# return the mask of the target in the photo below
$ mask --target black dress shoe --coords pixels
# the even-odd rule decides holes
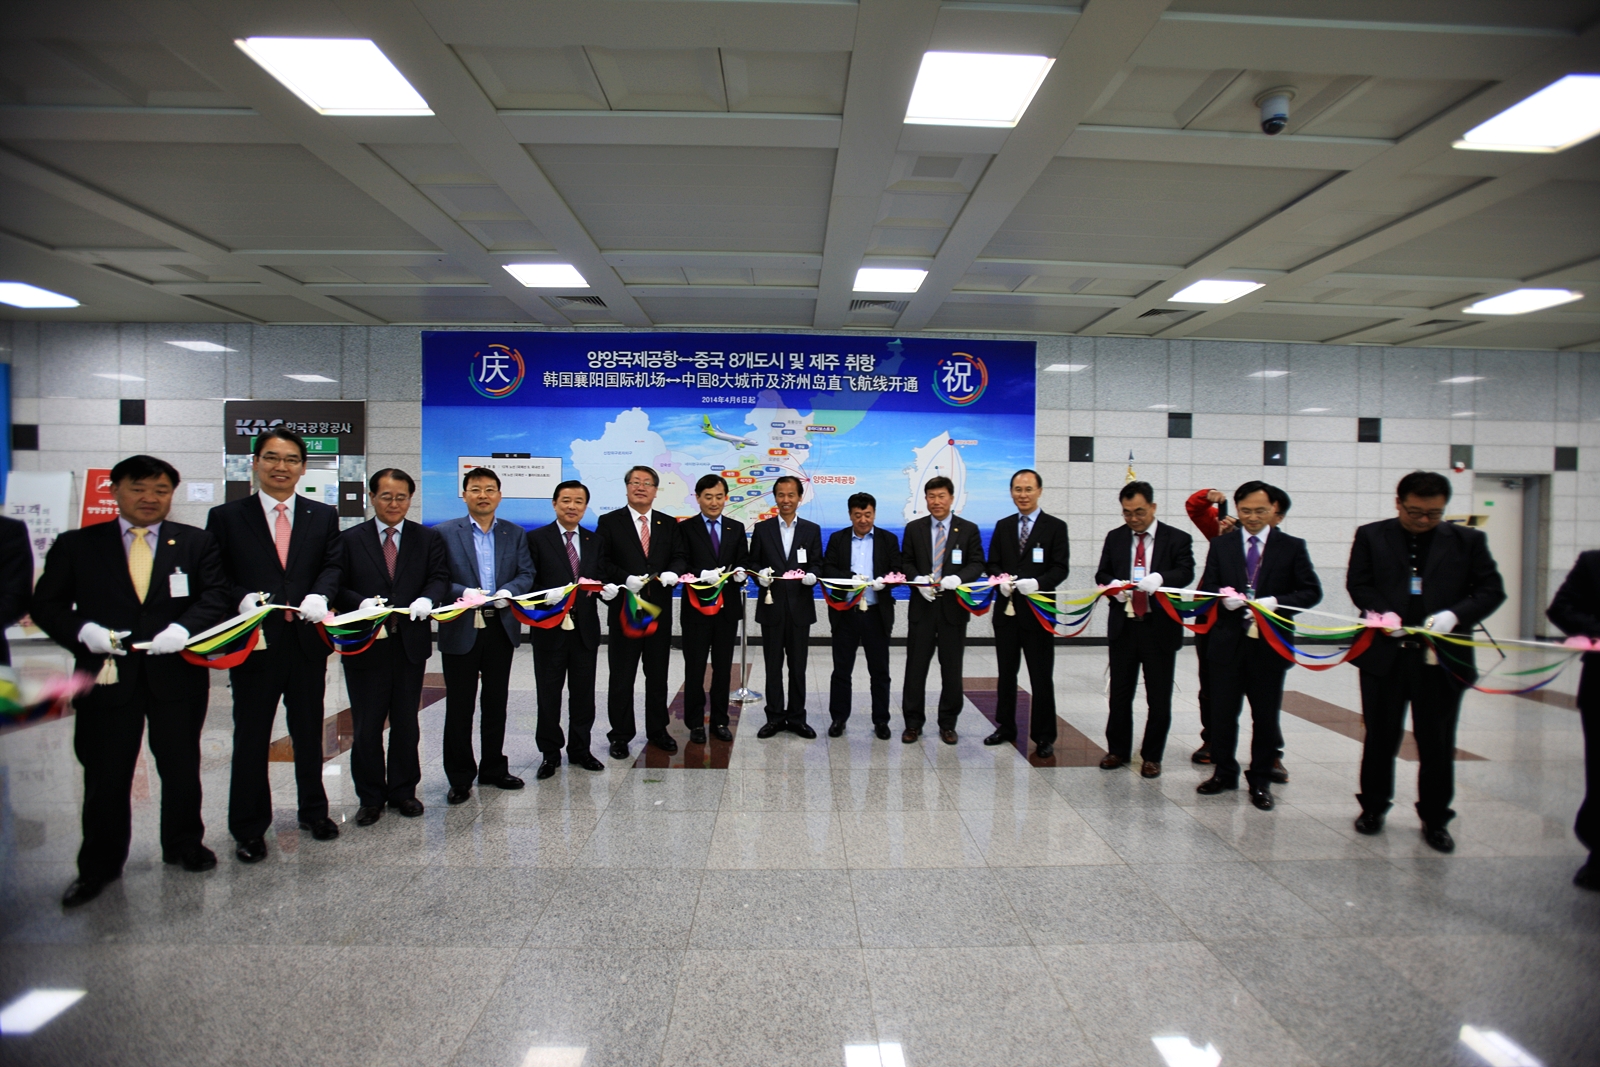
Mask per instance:
[[[71,883],[62,898],[61,902],[64,908],[78,907],[96,898],[109,882],[120,876],[114,876],[110,879],[78,878]]]
[[[383,813],[383,807],[379,805],[359,806],[354,821],[358,827],[366,827],[375,824],[381,817]]]
[[[570,764],[594,772],[605,771],[605,764],[587,751],[576,755],[569,754],[568,760]]]
[[[763,740],[771,738],[781,731],[783,727],[783,723],[773,722],[767,722],[761,726],[757,733],[757,738]]]
[[[1249,797],[1252,804],[1261,811],[1272,811],[1275,805],[1275,800],[1269,788],[1254,788],[1249,789]]]
[[[553,777],[560,765],[559,759],[554,760],[548,759],[544,759],[536,770],[535,776],[536,780],[546,780]]]
[[[471,792],[470,787],[451,788],[447,794],[447,802],[451,805],[458,805],[468,800],[471,796]]]
[[[957,732],[953,729],[941,729],[939,732],[940,739],[944,744],[954,746],[958,741],[958,737]]]
[[[1196,764],[1209,765],[1213,763],[1212,755],[1208,747],[1203,745],[1195,751],[1191,756],[1191,761]]]
[[[804,723],[789,726],[790,731],[805,739],[815,739],[817,736],[815,729]]]
[[[1455,843],[1452,836],[1445,826],[1429,826],[1425,824],[1422,828],[1422,837],[1428,846],[1442,853],[1449,853],[1454,851]]]
[[[920,734],[920,729],[908,728],[903,733],[901,739],[903,743],[910,744],[918,741]]]
[[[1600,891],[1600,865],[1597,864],[1592,853],[1590,858],[1575,874],[1573,878],[1573,884],[1580,888],[1593,891]]]
[[[263,838],[258,837],[238,842],[236,849],[236,857],[242,862],[249,864],[260,862],[267,857],[267,850]]]
[[[1034,755],[1039,758],[1052,758],[1054,754],[1053,743],[1046,742],[1035,745]]]
[[[707,741],[707,735],[704,727],[696,727],[691,729],[690,734],[690,743],[698,745],[704,745]]]
[[[1124,765],[1127,761],[1124,757],[1114,754],[1109,753],[1098,762],[1101,769],[1114,770],[1119,768]]]
[[[493,777],[485,778],[480,775],[478,780],[480,788],[485,785],[491,785],[504,790],[518,790],[524,788],[525,782],[520,778],[508,773]]]
[[[1358,833],[1369,836],[1378,834],[1384,827],[1385,818],[1384,814],[1364,812],[1354,820],[1354,828]]]
[[[181,865],[186,872],[201,872],[213,869],[217,866],[217,858],[214,852],[202,844],[196,844],[186,849],[180,854],[163,854],[163,863]]]
[[[983,745],[992,747],[1015,742],[1014,736],[1008,736],[1000,730],[997,730],[992,733],[983,739]]]
[[[609,754],[612,759],[628,759],[630,755],[629,747],[626,743],[618,742],[612,743],[609,747]]]
[[[1269,774],[1271,782],[1278,784],[1286,784],[1290,781],[1289,773],[1283,764],[1281,760],[1275,760]]]
[[[874,727],[876,737],[881,740],[888,740],[891,736],[890,728],[886,725],[879,725]],[[841,728],[840,732],[843,733],[843,724],[839,724]]]
[[[730,744],[733,740],[733,735],[729,727],[725,725],[715,725],[711,727],[711,733],[712,737],[719,741]]]
[[[827,733],[830,738],[837,738],[841,736],[845,733],[846,726],[844,722],[840,721],[833,721],[827,729]],[[887,728],[879,728],[884,730],[884,736],[887,736]]]
[[[389,802],[389,807],[395,808],[403,817],[412,818],[420,817],[424,812],[424,805],[414,797]]]
[[[299,821],[300,828],[310,831],[314,839],[320,841],[333,840],[339,836],[339,827],[331,818],[323,817],[315,819]]]
[[[657,738],[651,738],[648,743],[653,745],[660,750],[670,754],[678,752],[678,743],[670,736],[664,736]]]
[[[1197,788],[1197,793],[1204,795],[1215,795],[1225,791],[1237,790],[1238,786],[1237,782],[1226,782],[1215,775],[1201,783]]]

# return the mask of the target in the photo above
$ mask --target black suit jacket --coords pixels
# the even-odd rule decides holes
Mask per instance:
[[[1194,580],[1195,567],[1191,535],[1166,523],[1158,522],[1152,544],[1148,545],[1147,572],[1161,573],[1164,585],[1171,587],[1186,587]],[[1095,580],[1098,585],[1131,580],[1133,533],[1125,524],[1112,529],[1106,536]],[[1184,630],[1152,598],[1146,620],[1142,625],[1158,627],[1174,649],[1182,646]],[[1107,623],[1107,639],[1115,640],[1129,621],[1124,603],[1111,600]]]
[[[770,566],[776,576],[798,568],[819,574],[824,553],[820,525],[796,516],[790,552],[784,553],[779,518],[771,518],[754,524],[746,568],[755,573]],[[765,624],[786,614],[794,621],[810,625],[816,621],[816,603],[814,589],[798,582],[775,581],[758,596],[755,621]],[[798,561],[801,550],[807,555],[804,563]],[[766,593],[770,593],[773,603],[766,604]]]
[[[9,665],[10,659],[5,630],[28,613],[32,593],[33,579],[32,555],[28,528],[24,522],[0,516],[0,665]]]
[[[1322,598],[1321,585],[1310,560],[1306,542],[1268,526],[1255,587],[1256,598],[1276,597],[1280,607],[1307,608],[1315,606]],[[1244,541],[1237,530],[1212,540],[1200,588],[1208,592],[1231,587],[1243,594],[1247,585]],[[1229,611],[1217,603],[1215,623],[1209,631],[1209,653],[1213,659],[1230,657],[1238,651],[1254,618],[1250,610]]]
[[[234,615],[217,545],[207,531],[168,520],[161,523],[146,599],[141,603],[133,586],[119,522],[114,520],[62,533],[50,550],[33,598],[32,618],[55,642],[73,653],[77,670],[97,675],[107,657],[91,653],[76,638],[85,622],[94,622],[114,631],[131,631],[122,644],[148,641],[174,621],[195,635]],[[209,685],[208,669],[188,662],[177,653],[158,656],[132,650],[116,658],[120,683],[131,683],[146,671],[152,689],[202,696]],[[188,577],[188,596],[171,597],[170,578],[180,568]]]
[[[825,553],[821,576],[833,579],[844,579],[854,576],[851,559],[852,552],[853,528],[847,527],[830,535]],[[877,578],[893,573],[904,573],[905,565],[897,538],[890,532],[873,527],[873,565],[870,577]],[[885,588],[877,593],[877,603],[885,634],[892,632],[895,607],[891,588]],[[843,613],[829,609],[830,625],[838,624]],[[921,597],[918,593],[913,592],[913,597]]]
[[[263,592],[273,604],[298,605],[308,593],[320,594],[333,604],[341,582],[340,532],[336,508],[296,495],[287,567],[280,564],[273,535],[257,493],[210,509],[206,530],[217,540],[233,608],[250,592]],[[268,613],[262,631],[269,644],[294,636],[308,655],[325,658],[330,651],[311,624],[285,618],[284,612]]]
[[[573,576],[563,533],[559,523],[553,522],[527,533],[527,542],[534,569],[534,590],[561,587],[581,577],[603,582],[606,570],[602,554],[601,539],[596,532],[580,526],[577,532],[580,575]],[[581,643],[585,648],[596,649],[600,642],[597,602],[598,594],[580,591],[570,615]],[[533,627],[530,632],[535,644],[551,637],[554,631]]]
[[[1489,550],[1486,536],[1478,529],[1443,523],[1436,528],[1422,574],[1423,606],[1428,614],[1449,609],[1459,620],[1454,632],[1465,635],[1506,600],[1502,579]],[[1411,566],[1407,536],[1397,517],[1360,526],[1354,537],[1347,574],[1347,591],[1358,610],[1404,614],[1410,595]],[[1394,667],[1400,640],[1377,631],[1367,651],[1352,662],[1362,670],[1386,676]],[[1469,682],[1476,680],[1474,649],[1452,645],[1449,656],[1468,665],[1466,669],[1451,663],[1452,672]]]
[[[418,597],[427,597],[437,608],[450,601],[450,573],[445,543],[434,530],[408,520],[402,522],[394,579],[390,580],[382,551],[382,529],[375,518],[345,531],[340,535],[342,586],[333,602],[339,612],[354,611],[365,598],[383,596],[390,606],[407,607]],[[413,621],[408,616],[396,614],[385,620],[389,635],[381,640],[401,639],[410,662],[425,663],[432,651],[432,620]],[[346,669],[362,669],[383,662],[366,652],[342,658]]]
[[[1066,579],[1071,564],[1068,525],[1059,518],[1040,511],[1030,530],[1027,545],[1019,544],[1020,517],[1015,512],[999,521],[991,538],[987,570],[992,575],[1008,574],[1038,580],[1041,590],[1054,590]],[[997,619],[1004,613],[1010,598],[997,591],[993,610]],[[1043,549],[1043,562],[1033,562],[1034,548]]]
[[[747,567],[749,555],[744,524],[723,515],[719,534],[720,552],[713,552],[710,536],[703,516],[698,514],[680,522],[679,527],[686,572],[697,574],[702,570],[722,567],[729,570]],[[736,617],[743,617],[743,586],[730,581],[725,587],[723,612],[733,612]],[[694,611],[693,607],[685,607],[689,611]]]
[[[678,519],[659,511],[651,511],[651,540],[648,560],[643,552],[632,510],[625,506],[600,516],[596,528],[606,571],[605,582],[620,585],[631,575],[654,575],[668,570],[680,573],[687,567]],[[672,592],[652,578],[638,594],[643,600],[669,610],[664,615],[669,626]],[[609,604],[612,633],[617,634],[616,621],[622,610],[623,598],[620,594]]]
[[[1589,550],[1581,553],[1547,610],[1547,618],[1568,635],[1600,638],[1600,551]],[[1597,694],[1592,691],[1595,684],[1596,664],[1600,664],[1600,652],[1590,652],[1583,655],[1584,665],[1578,692],[1579,708],[1587,710],[1595,706]]]
[[[949,517],[942,576],[957,575],[965,585],[983,576],[986,564],[981,536],[975,524],[952,513]],[[908,578],[932,573],[932,517],[924,516],[906,525],[901,544],[901,553]],[[939,594],[931,603],[913,588],[910,601],[909,618],[913,622],[940,616],[946,621],[959,624],[970,617],[953,594]],[[954,563],[954,553],[962,551],[962,562],[958,565]]]

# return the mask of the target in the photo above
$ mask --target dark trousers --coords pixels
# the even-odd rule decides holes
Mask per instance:
[[[1220,656],[1215,648],[1210,648],[1212,696],[1210,734],[1215,777],[1237,785],[1241,769],[1236,757],[1240,715],[1246,698],[1250,705],[1252,725],[1251,760],[1245,775],[1253,788],[1270,789],[1270,774],[1281,740],[1279,718],[1284,679],[1289,664],[1275,652],[1264,638],[1242,638],[1231,656]]]
[[[810,625],[794,619],[786,612],[775,609],[762,626],[763,655],[765,664],[766,712],[767,722],[780,725],[797,726],[806,724],[806,674]],[[786,658],[788,668],[787,687],[784,682],[784,667]]]
[[[536,745],[546,757],[559,754],[564,746],[570,755],[590,754],[591,735],[596,714],[595,688],[598,648],[585,648],[578,631],[548,630],[535,629],[531,636],[537,695]],[[568,728],[564,736],[561,725],[562,687],[568,692]]]
[[[1579,841],[1592,852],[1600,851],[1600,787],[1600,667],[1585,661],[1579,688],[1578,703],[1584,739],[1586,796],[1578,809],[1575,825],[1575,833]]]
[[[378,806],[414,798],[421,775],[419,751],[420,739],[419,712],[426,662],[411,662],[405,653],[402,641],[393,634],[372,644],[367,651],[344,660],[345,682],[351,705],[353,736],[350,763],[353,783],[361,806]],[[386,761],[382,737],[386,720],[389,728],[389,743]]]
[[[1210,669],[1208,654],[1208,635],[1196,633],[1194,637],[1194,646],[1197,662],[1197,702],[1201,726],[1200,731],[1201,747],[1208,747],[1210,738],[1209,731],[1211,692],[1209,677]]]
[[[852,677],[858,647],[864,650],[870,681],[871,714],[874,725],[886,725],[889,720],[889,694],[891,678],[889,664],[889,636],[884,627],[880,607],[872,604],[865,613],[855,609],[832,613],[832,642],[833,668],[830,681],[829,713],[832,722],[843,723],[850,718],[852,703]]]
[[[1031,703],[1030,738],[1038,744],[1053,744],[1057,738],[1057,722],[1053,675],[1055,656],[1054,635],[1038,625],[1023,599],[1022,607],[1015,616],[1005,616],[1002,608],[993,617],[998,674],[996,708],[997,729],[1004,735],[1014,739],[1017,733],[1016,710],[1020,666],[1025,657],[1032,692]]]
[[[1445,826],[1453,816],[1455,742],[1463,689],[1441,666],[1425,664],[1423,649],[1401,648],[1389,674],[1360,671],[1360,686],[1365,733],[1360,770],[1360,792],[1357,797],[1364,812],[1381,815],[1390,809],[1394,791],[1395,763],[1404,735],[1407,704],[1411,707],[1412,727],[1418,751],[1418,817],[1428,826]]]
[[[503,751],[510,675],[515,648],[498,618],[490,617],[483,629],[477,630],[473,650],[463,654],[441,654],[446,688],[446,710],[443,737],[443,765],[452,790],[469,788],[475,779],[497,780],[509,773],[508,761]],[[479,711],[480,759],[473,759],[472,727],[475,705]],[[480,677],[483,695],[479,699]]]
[[[1109,753],[1131,761],[1134,726],[1133,704],[1141,668],[1144,676],[1147,716],[1140,752],[1143,760],[1161,763],[1171,723],[1172,696],[1177,651],[1171,629],[1152,621],[1140,622],[1126,619],[1118,636],[1109,646],[1110,688],[1106,734]]]
[[[727,726],[731,670],[742,607],[727,603],[717,614],[708,616],[699,612],[684,597],[682,612],[682,649],[685,668],[684,689],[684,723],[690,730],[704,726],[707,695],[704,676],[708,658],[711,665],[710,704],[710,721],[713,726]],[[729,593],[727,599],[738,600]]]
[[[659,617],[657,630],[648,637],[639,639],[623,636],[617,613],[612,613],[608,649],[609,685],[608,695],[609,741],[614,744],[630,742],[637,734],[634,706],[634,693],[639,666],[642,661],[645,678],[645,732],[648,739],[666,738],[669,715],[667,696],[667,675],[671,651],[671,605],[669,601]]]
[[[941,687],[937,710],[939,730],[954,729],[963,703],[963,663],[967,618],[964,614],[959,622],[952,622],[939,612],[931,612],[922,619],[911,618],[908,627],[908,652],[902,698],[902,708],[907,729],[923,730],[925,723],[925,691],[927,674],[936,651],[940,665]]]
[[[150,745],[161,780],[160,842],[164,856],[178,859],[188,847],[201,843],[204,831],[201,815],[200,738],[209,699],[204,685],[178,693],[153,691],[143,671],[136,680],[98,688],[75,701],[74,750],[84,770],[82,841],[77,861],[80,878],[109,879],[120,873],[128,855],[132,829],[130,791],[141,750],[146,718],[149,723]]]
[[[229,671],[233,698],[234,733],[229,812],[229,832],[240,842],[262,837],[272,824],[273,805],[267,764],[272,731],[281,697],[294,756],[299,820],[310,821],[327,817],[328,805],[322,779],[326,653],[317,657],[306,652],[293,625],[285,627],[269,648],[252,653],[241,666]]]

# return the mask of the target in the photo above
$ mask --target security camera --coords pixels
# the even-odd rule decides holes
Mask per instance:
[[[1287,125],[1290,109],[1290,103],[1295,97],[1294,87],[1278,87],[1267,90],[1254,99],[1260,110],[1260,126],[1263,132],[1270,136],[1280,133]]]

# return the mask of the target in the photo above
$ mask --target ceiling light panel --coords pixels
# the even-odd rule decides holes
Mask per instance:
[[[924,269],[863,267],[858,269],[854,285],[854,292],[913,293],[919,289],[928,272]]]
[[[1488,315],[1519,315],[1546,309],[1583,299],[1584,294],[1579,291],[1557,288],[1522,288],[1479,301],[1463,309],[1465,313]]]
[[[1216,304],[1228,303],[1263,287],[1264,283],[1237,280],[1205,279],[1196,282],[1181,290],[1170,298],[1173,302]]]
[[[71,308],[80,306],[80,302],[74,298],[26,283],[11,281],[2,281],[0,285],[0,303],[21,308]]]
[[[197,352],[228,352],[237,351],[235,349],[208,341],[184,340],[166,341],[167,344]]]
[[[1049,364],[1045,369],[1047,372],[1066,373],[1074,373],[1087,368],[1088,364],[1060,363]]]
[[[311,373],[313,374],[285,374],[284,377],[298,381],[308,383],[334,383],[338,380],[324,375]]]
[[[926,52],[923,58],[904,122],[912,124],[970,126],[1008,128],[1017,125],[1055,60],[1042,56],[944,52]]]
[[[503,264],[505,270],[524,286],[531,288],[589,288],[588,283],[574,265],[563,263]]]
[[[234,41],[242,51],[319,114],[334,116],[429,116],[433,114],[427,103],[371,39],[341,39],[253,37]]]
[[[1567,149],[1600,133],[1600,74],[1574,74],[1564,77],[1467,132],[1453,146],[1458,149],[1517,152],[1552,153]]]

